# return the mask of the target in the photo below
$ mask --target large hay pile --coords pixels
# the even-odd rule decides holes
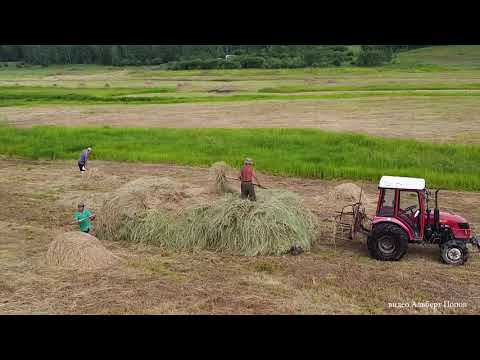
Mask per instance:
[[[313,215],[304,207],[300,198],[291,192],[281,191],[263,191],[256,202],[241,199],[236,196],[229,195],[211,205],[197,208],[189,211],[182,222],[182,241],[178,242],[183,248],[198,248],[240,255],[254,256],[259,255],[278,255],[286,253],[294,246],[299,246],[304,250],[310,250],[315,234],[315,221]]]
[[[205,249],[233,254],[252,256],[259,255],[277,255],[286,253],[294,246],[298,246],[305,250],[310,250],[315,234],[315,218],[304,206],[300,198],[291,192],[281,191],[260,191],[255,202],[240,199],[239,194],[225,194],[220,200],[213,202],[198,201],[192,205],[191,198],[179,203],[178,211],[172,212],[167,211],[169,202],[174,194],[181,194],[177,191],[178,185],[167,179],[150,177],[138,179],[119,188],[103,206],[97,217],[97,233],[100,239],[118,240],[139,243],[147,243],[173,249]],[[218,192],[223,193],[233,191],[226,181],[226,171],[230,168],[224,163],[215,163],[210,174]],[[182,196],[189,192],[185,190]],[[156,202],[151,199],[161,199]]]
[[[114,195],[111,199],[105,201],[97,217],[96,227],[98,236],[103,239],[118,240],[124,240],[128,239],[129,230],[135,220],[146,212],[146,194],[139,192],[127,192]]]
[[[237,196],[229,195],[214,203],[188,209],[174,220],[164,212],[159,210],[149,212],[132,223],[129,229],[126,240],[134,242],[145,242],[168,248],[179,249],[204,249],[238,255],[254,256],[259,255],[278,255],[286,253],[294,246],[298,246],[305,250],[309,250],[314,239],[316,223],[314,217],[303,205],[299,197],[291,192],[265,191],[259,197],[257,203],[241,199]]]
[[[113,265],[118,262],[118,258],[105,248],[97,238],[88,234],[80,232],[67,232],[56,237],[49,246],[46,256],[47,263],[52,266],[58,266],[71,269],[82,270],[90,270],[104,268]]]
[[[172,248],[178,248],[177,242],[179,238],[177,235],[179,230],[174,218],[166,212],[161,210],[151,210],[131,223],[128,229],[128,234],[125,234],[128,241],[136,243],[143,243]]]
[[[175,184],[171,179],[149,176],[137,179],[124,185],[114,192],[108,200],[104,202],[99,212],[97,219],[97,233],[100,238],[114,240],[131,240],[133,235],[131,233],[137,225],[137,222],[144,217],[149,209],[154,209],[166,204],[168,202],[176,202],[187,195],[175,190]]]

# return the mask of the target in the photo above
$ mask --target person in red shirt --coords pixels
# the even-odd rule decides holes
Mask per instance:
[[[256,184],[260,185],[259,181],[253,168],[253,162],[250,158],[246,158],[244,164],[245,165],[241,168],[239,178],[241,181],[241,198],[244,199],[248,198],[251,201],[256,201],[256,197],[253,180],[255,180]]]

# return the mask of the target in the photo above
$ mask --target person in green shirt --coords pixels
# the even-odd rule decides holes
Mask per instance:
[[[92,225],[90,221],[95,219],[96,215],[91,213],[88,209],[85,208],[85,204],[81,202],[78,206],[78,211],[75,212],[74,217],[75,221],[71,225],[78,224],[79,224],[80,230],[81,231],[87,233],[89,233],[92,228]]]

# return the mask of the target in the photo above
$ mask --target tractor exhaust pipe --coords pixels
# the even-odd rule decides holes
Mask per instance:
[[[434,219],[434,223],[435,231],[438,233],[440,230],[440,220],[438,204],[438,192],[441,190],[436,190],[435,193],[435,200]]]

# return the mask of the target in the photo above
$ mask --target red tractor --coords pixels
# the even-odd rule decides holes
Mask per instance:
[[[393,261],[400,260],[407,251],[408,243],[422,243],[439,244],[441,257],[444,263],[454,265],[464,264],[468,258],[468,242],[480,248],[480,240],[473,233],[467,220],[460,216],[441,211],[438,207],[438,190],[435,191],[435,207],[432,211],[429,207],[429,200],[432,194],[425,186],[425,180],[416,178],[383,176],[379,183],[379,193],[376,214],[371,221],[371,230],[365,227],[363,222],[366,218],[365,211],[360,201],[352,205],[352,212],[346,213],[342,210],[339,219],[348,214],[353,216],[350,225],[352,239],[359,232],[367,235],[367,243],[370,256],[376,259],[386,261]]]

